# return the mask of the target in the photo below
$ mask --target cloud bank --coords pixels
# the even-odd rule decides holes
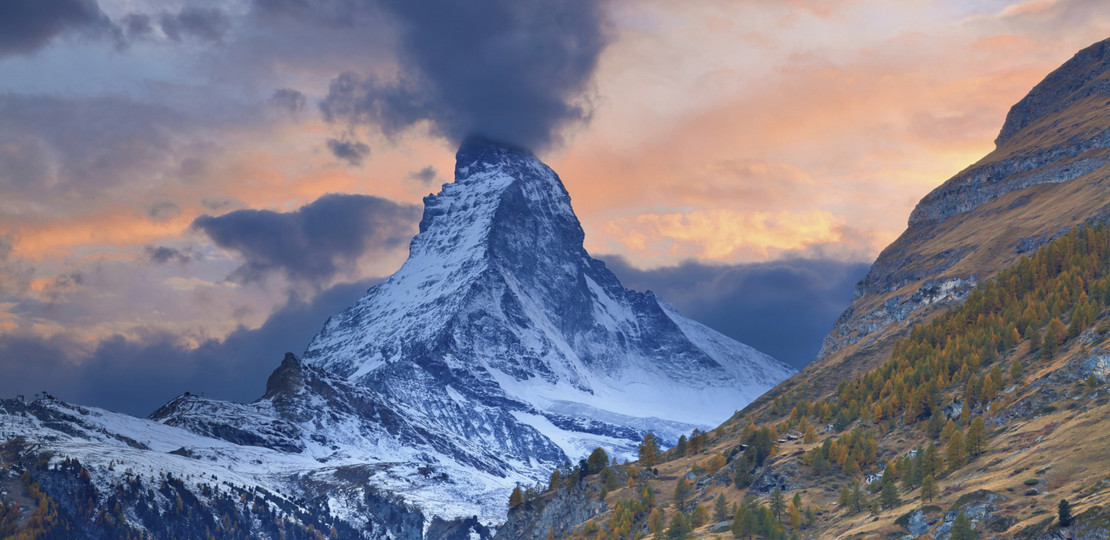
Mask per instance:
[[[193,220],[192,227],[204,233],[217,245],[240,255],[246,261],[232,273],[229,279],[242,283],[259,282],[272,273],[280,273],[295,281],[300,281],[319,286],[325,285],[340,272],[351,268],[360,257],[372,251],[388,251],[407,243],[415,232],[419,211],[415,205],[400,204],[374,196],[329,194],[292,212],[283,213],[267,210],[238,210],[218,216],[203,215]]]

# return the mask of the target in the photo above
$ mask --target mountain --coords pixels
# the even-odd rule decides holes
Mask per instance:
[[[1110,39],[1090,45],[1051,73],[1010,109],[992,152],[927,194],[911,212],[906,230],[882,252],[857,287],[853,303],[845,310],[826,339],[815,363],[807,368],[800,379],[816,379],[841,370],[871,367],[888,352],[892,336],[900,335],[910,326],[962,301],[974,286],[1033,250],[1080,224],[1107,220],[1110,215],[1110,190],[1106,189],[1110,160],[1110,73]]]
[[[1107,538],[1110,534],[1110,454],[1105,453],[1110,413],[1110,140],[1110,43],[1109,39],[1086,48],[1049,75],[1010,110],[992,152],[925,196],[910,215],[907,228],[875,261],[814,362],[702,437],[697,449],[670,450],[654,461],[617,468],[624,487],[606,492],[605,505],[595,504],[606,481],[596,476],[548,490],[512,511],[498,538],[610,538],[692,528],[702,535],[822,538],[953,538],[964,523],[982,538]],[[1069,501],[1076,524],[1063,528],[1056,518],[1059,504]]]
[[[307,531],[329,526],[368,538],[482,537],[503,518],[512,488],[546,482],[554,468],[586,457],[597,446],[614,459],[634,458],[643,436],[652,431],[664,446],[674,444],[682,433],[714,426],[794,372],[790,367],[685,317],[657,295],[626,290],[603,264],[583,249],[584,234],[559,177],[530,152],[472,137],[458,151],[454,182],[425,198],[425,211],[405,265],[328,322],[299,359],[290,353],[268,379],[265,394],[253,403],[230,403],[187,394],[170,401],[144,421],[47,399],[2,402],[0,414],[12,426],[7,461],[31,473],[17,489],[70,498],[74,489],[93,489],[93,512],[102,510],[112,492],[136,478],[135,494],[112,507],[114,521],[159,535],[195,535],[210,532],[205,521],[239,523],[245,534],[274,535],[273,528],[292,520]],[[179,529],[151,529],[143,509],[169,507],[182,513]],[[258,521],[239,510],[218,510],[237,497],[261,507],[282,508],[277,517]],[[66,523],[81,523],[82,508],[73,508]],[[55,479],[59,470],[72,472],[69,483]],[[166,489],[166,475],[182,483]]]
[[[190,400],[172,402],[152,415],[154,420],[240,443],[242,426],[264,446],[286,451],[306,452],[325,463],[375,463],[368,481],[402,495],[406,500],[446,519],[477,515],[491,524],[503,517],[506,499],[513,486],[546,480],[554,468],[603,446],[615,458],[633,458],[636,446],[648,430],[672,444],[682,432],[711,427],[792,373],[789,367],[686,318],[654,294],[625,290],[601,262],[591,258],[582,247],[584,235],[559,177],[529,152],[473,138],[458,149],[455,181],[425,200],[425,211],[405,265],[346,310],[330,319],[309,345],[301,361],[289,357],[270,379],[265,397],[250,406],[223,407]]]

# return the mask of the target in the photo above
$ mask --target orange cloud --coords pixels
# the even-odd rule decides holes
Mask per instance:
[[[741,212],[723,209],[693,211],[688,213],[648,214],[612,220],[605,225],[606,237],[637,253],[641,258],[660,264],[669,264],[686,259],[710,260],[716,262],[731,262],[765,260],[776,254],[788,251],[802,251],[811,246],[837,242],[842,239],[842,220],[827,212],[819,211],[797,212]]]

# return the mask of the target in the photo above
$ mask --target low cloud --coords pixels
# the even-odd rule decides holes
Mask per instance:
[[[129,40],[143,39],[149,37],[153,32],[154,27],[152,19],[149,14],[139,13],[130,13],[123,17],[121,26],[126,35]]]
[[[302,92],[292,89],[286,88],[282,88],[275,91],[268,103],[275,108],[291,114],[295,114],[300,112],[305,108],[307,101],[306,97]]]
[[[156,264],[164,264],[174,262],[181,264],[188,263],[192,258],[190,254],[177,249],[164,246],[149,246],[144,246],[144,250],[147,260]]]
[[[347,162],[350,166],[356,166],[361,164],[364,158],[368,156],[370,152],[369,146],[360,141],[345,138],[339,139],[329,138],[326,142],[329,151],[337,158]]]
[[[653,290],[689,317],[800,369],[815,358],[824,337],[832,328],[836,319],[851,301],[855,285],[868,269],[869,264],[824,260],[801,259],[737,265],[710,265],[694,262],[650,270],[639,270],[619,256],[601,257],[626,287],[638,290]]]
[[[91,35],[102,34],[111,34],[113,28],[109,19],[101,10],[96,0],[4,0],[0,5],[0,57],[11,55],[32,53],[44,47],[55,37],[71,32],[85,32]]]
[[[155,204],[148,208],[147,215],[152,219],[158,221],[164,221],[175,217],[179,215],[181,211],[180,207],[175,203],[168,201],[164,201]]]
[[[293,280],[323,287],[339,273],[352,268],[360,257],[371,252],[383,253],[405,247],[415,231],[420,212],[415,205],[403,204],[372,196],[329,194],[292,212],[283,213],[266,210],[238,210],[219,216],[200,216],[192,224],[193,228],[203,232],[219,247],[238,253],[246,261],[228,277],[239,283],[259,282],[272,273],[281,273]]]
[[[159,24],[164,34],[173,41],[181,41],[188,38],[204,41],[221,41],[230,28],[230,20],[226,13],[219,9],[194,6],[186,6],[177,13],[164,13],[159,18]]]
[[[414,180],[424,184],[431,184],[437,177],[437,170],[432,166],[427,166],[419,170],[409,173],[406,178]]]
[[[317,295],[310,301],[294,297],[276,311],[257,329],[239,329],[223,340],[208,340],[193,349],[182,345],[179,337],[167,332],[153,332],[141,339],[128,339],[115,335],[90,347],[73,336],[63,334],[50,337],[17,333],[0,333],[0,371],[6,375],[0,379],[0,396],[8,397],[18,393],[29,395],[43,390],[68,401],[144,416],[173,397],[187,391],[222,399],[249,401],[262,395],[267,376],[280,362],[285,352],[293,352],[299,356],[327,318],[353,303],[378,280],[367,280],[354,283],[337,285]]]

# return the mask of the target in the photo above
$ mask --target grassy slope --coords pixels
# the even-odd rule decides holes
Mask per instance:
[[[994,432],[986,453],[955,473],[937,481],[941,497],[930,504],[946,510],[963,495],[984,488],[1008,498],[998,511],[1019,520],[1001,536],[1013,535],[1055,516],[1055,506],[1061,497],[1073,502],[1075,515],[1110,502],[1110,428],[1107,389],[1088,390],[1077,380],[1070,390],[1077,399],[1063,398],[1053,405],[1056,410],[1014,420]],[[974,248],[963,260],[937,277],[974,275],[983,282],[1016,260],[1019,240],[1042,235],[1047,238],[1104,214],[1110,205],[1110,166],[1082,177],[1063,184],[1043,184],[1006,194],[964,214],[957,215],[924,231],[908,231],[895,244],[923,259],[949,249]],[[816,401],[831,395],[840,381],[869,370],[890,359],[892,345],[916,325],[925,323],[953,306],[933,305],[813,364],[748,406],[742,414],[712,431],[706,453],[658,464],[658,476],[648,479],[661,506],[667,505],[678,478],[690,471],[692,466],[717,452],[727,453],[739,443],[739,428],[751,418],[763,426],[780,422],[771,412],[770,402],[781,394]],[[813,526],[800,532],[803,537],[878,536],[906,531],[894,521],[920,504],[918,490],[903,495],[904,505],[873,517],[869,512],[848,516],[834,506],[841,486],[850,480],[843,473],[810,480],[804,473],[798,477],[804,504],[816,506],[820,517]],[[1105,100],[1087,99],[1035,124],[981,160],[977,165],[1025,154],[1080,134],[1087,135],[1110,128]],[[1005,367],[1013,356],[1026,354],[1031,366],[1024,379],[1027,383],[1045,376],[1086,352],[1074,343],[1049,360],[1032,360],[1026,343],[1003,361]],[[922,441],[920,431],[899,426],[880,439],[880,463],[903,453]],[[821,442],[807,445],[798,440],[780,445],[772,462],[775,467],[801,464],[802,454]],[[698,501],[709,506],[715,496],[723,492],[731,505],[749,495],[748,490],[713,484],[697,492]],[[921,285],[921,280],[884,295],[863,299],[856,307],[864,312],[895,295],[911,294]],[[1026,385],[1008,389],[1011,404],[1038,391]],[[609,494],[610,501],[633,497],[633,489],[623,488]],[[1038,495],[1025,495],[1030,478],[1038,478]],[[1088,349],[1105,343],[1108,336],[1101,336]],[[668,522],[674,509],[667,509]]]
[[[801,493],[804,506],[814,506],[818,513],[817,522],[796,531],[803,538],[902,536],[907,530],[894,521],[920,506],[936,506],[945,511],[955,507],[960,498],[980,490],[988,490],[1007,498],[997,505],[996,515],[1011,517],[1016,521],[1004,531],[991,533],[1000,538],[1029,536],[1052,527],[1044,522],[1053,520],[1059,499],[1066,498],[1073,504],[1073,514],[1080,515],[1089,510],[1110,507],[1110,388],[1105,384],[1092,389],[1081,376],[1064,383],[1050,385],[1060,398],[1039,403],[1032,415],[1015,419],[992,431],[986,452],[955,472],[937,480],[939,498],[927,503],[920,500],[920,489],[902,493],[902,506],[875,514],[867,511],[851,515],[835,505],[842,485],[859,480],[862,475],[850,476],[840,473],[814,478],[801,460],[805,452],[820,445],[826,433],[816,443],[804,444],[801,439],[779,444],[767,467],[779,471],[796,466],[799,473],[791,479],[798,489],[786,492],[787,500],[796,492]],[[656,490],[656,503],[665,509],[668,523],[675,511],[670,502],[678,479],[719,451],[726,454],[739,443],[740,428],[750,417],[743,414],[712,431],[706,449],[697,455],[668,460],[657,465],[658,475],[639,474],[634,487],[623,487],[608,494],[608,502],[632,498],[643,481]],[[1022,383],[1003,392],[998,401],[1012,405],[1041,392],[1032,382],[1061,373],[1072,359],[1089,357],[1089,350],[1110,344],[1110,334],[1093,335],[1087,346],[1074,343],[1047,361],[1028,353],[1027,342],[1002,361],[1021,356],[1030,364]],[[920,429],[899,426],[880,438],[879,462],[883,462],[927,441]],[[723,493],[731,506],[747,497],[758,497],[766,503],[767,495],[710,481],[708,486],[694,492],[694,499],[711,510],[714,498]],[[695,532],[708,537],[732,538],[728,531],[712,533],[712,522]],[[941,525],[944,515],[930,514]],[[601,523],[607,516],[603,515],[593,521]],[[1038,482],[1032,486],[1026,484],[1034,478]],[[1007,414],[1003,407],[997,414]]]

